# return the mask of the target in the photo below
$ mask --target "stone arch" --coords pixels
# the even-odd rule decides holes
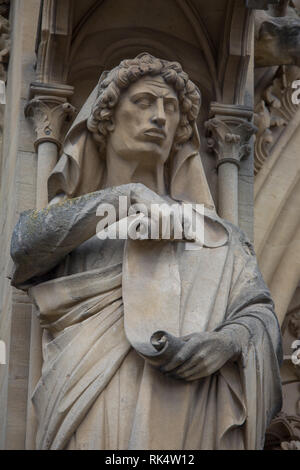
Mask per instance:
[[[77,98],[80,94],[80,88],[85,80],[85,89],[89,88],[96,83],[101,72],[105,69],[109,69],[116,65],[125,57],[133,57],[138,54],[145,51],[168,60],[176,60],[182,63],[183,67],[202,90],[204,100],[208,103],[215,98],[216,72],[213,68],[214,64],[212,42],[207,31],[203,29],[200,16],[195,14],[192,2],[186,2],[165,0],[163,4],[157,0],[151,3],[137,0],[131,0],[125,4],[120,0],[115,0],[113,11],[110,2],[98,1],[85,15],[72,34],[69,61],[68,83],[73,85],[76,89]],[[159,18],[154,12],[160,11]],[[139,18],[142,10],[143,17]],[[87,97],[83,96],[82,101]]]

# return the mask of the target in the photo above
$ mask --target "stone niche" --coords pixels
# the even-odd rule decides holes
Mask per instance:
[[[213,0],[208,3],[201,0],[133,0],[85,0],[43,0],[37,27],[36,47],[37,57],[35,61],[33,25],[29,8],[21,9],[19,2],[15,2],[12,16],[14,35],[25,25],[24,32],[31,37],[30,51],[26,54],[27,63],[21,78],[23,82],[22,97],[24,103],[30,88],[30,99],[42,101],[52,111],[57,102],[68,103],[79,111],[91,91],[95,87],[101,73],[114,67],[124,58],[132,58],[143,51],[164,59],[178,61],[201,91],[202,103],[198,124],[201,141],[201,155],[211,192],[216,203],[218,199],[218,173],[215,155],[207,135],[206,122],[218,115],[224,119],[232,113],[248,122],[252,117],[251,108],[253,104],[253,5],[246,8],[245,0]],[[11,416],[15,413],[14,427],[3,429],[4,439],[7,443],[19,425],[18,444],[10,440],[12,448],[26,443],[26,448],[34,448],[35,420],[30,402],[30,397],[40,375],[41,355],[39,328],[29,313],[27,326],[31,333],[24,335],[24,328],[17,328],[30,358],[25,360],[14,353],[12,344],[10,360],[18,367],[20,362],[25,363],[24,381],[19,409],[13,411],[13,397],[8,386],[8,403],[5,419],[12,423]],[[239,225],[252,239],[253,219],[253,146],[250,140],[248,157],[239,162],[237,205],[238,209]],[[12,323],[12,336],[16,328],[17,314],[25,316],[8,286],[7,293],[12,306],[7,316]],[[29,123],[24,120],[22,107],[19,111],[21,134],[27,132],[27,140],[33,148],[34,136],[28,133]],[[70,112],[69,118],[61,130],[60,143],[57,139],[58,149],[73,119]],[[14,369],[9,368],[9,384],[16,384]],[[36,19],[39,2],[33,1]],[[26,308],[30,311],[31,305],[26,298]],[[16,61],[20,52],[14,49]],[[37,185],[47,188],[38,179]],[[15,225],[12,216],[10,222],[11,228]],[[261,2],[259,8],[264,8],[266,2]],[[31,201],[25,209],[34,207]],[[20,202],[17,210],[24,209]],[[29,401],[23,400],[26,393]],[[32,200],[36,196],[32,191]],[[7,399],[4,389],[4,401]]]
[[[66,84],[74,88],[74,95],[68,100],[78,111],[98,80],[102,71],[110,69],[118,64],[124,58],[132,58],[142,52],[148,52],[157,57],[180,62],[183,68],[200,89],[202,96],[202,104],[198,124],[201,141],[201,155],[213,197],[217,202],[218,194],[218,178],[215,156],[208,147],[204,122],[215,115],[211,108],[211,103],[216,102],[224,104],[251,107],[253,99],[251,49],[253,45],[253,10],[245,7],[245,2],[241,0],[230,2],[223,0],[214,0],[208,3],[197,0],[181,1],[166,0],[140,1],[136,0],[95,1],[90,0],[85,2],[62,0],[58,2],[48,0],[44,5],[38,38],[37,82],[53,84]],[[252,155],[242,161],[239,182],[239,223],[252,239],[252,207],[251,198],[253,182]]]
[[[203,2],[179,2],[167,0],[163,2],[156,0],[152,2],[133,0],[127,2],[117,0],[113,2],[84,2],[84,6],[77,2],[73,2],[73,25],[72,40],[69,52],[67,78],[66,83],[74,87],[75,93],[69,102],[79,110],[90,92],[94,87],[103,71],[109,70],[118,64],[124,58],[133,58],[138,54],[145,51],[155,56],[180,62],[183,68],[200,89],[202,94],[202,105],[199,120],[199,128],[202,138],[202,154],[212,191],[216,199],[216,175],[214,158],[207,150],[205,136],[204,123],[208,116],[210,103],[216,99],[216,91],[214,85],[216,77],[212,78],[210,69],[207,63],[207,57],[212,65],[214,55],[221,42],[222,27],[223,17],[227,2],[218,0],[204,7]],[[208,37],[207,31],[208,27],[210,32]]]

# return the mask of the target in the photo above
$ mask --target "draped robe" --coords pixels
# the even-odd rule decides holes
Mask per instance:
[[[37,449],[249,449],[262,448],[266,426],[282,405],[278,364],[281,356],[279,328],[269,293],[261,277],[251,246],[240,230],[222,221],[228,232],[227,242],[220,247],[188,251],[183,243],[148,241],[119,241],[102,241],[91,239],[69,255],[61,268],[60,276],[30,288],[29,292],[39,308],[41,323],[45,330],[43,342],[44,362],[42,376],[33,395],[33,401],[39,420],[37,439]],[[226,325],[240,325],[250,333],[250,341],[237,362],[230,362],[213,375],[193,382],[168,378],[135,351],[128,339],[134,344],[136,335],[150,336],[152,330],[165,328],[180,336],[195,332],[219,330]],[[153,309],[160,314],[151,320]],[[139,333],[139,320],[144,331]]]

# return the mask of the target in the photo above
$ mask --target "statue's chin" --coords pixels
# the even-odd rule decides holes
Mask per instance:
[[[123,160],[130,161],[135,161],[148,165],[157,164],[161,163],[164,164],[168,158],[170,150],[166,150],[160,145],[155,142],[147,142],[140,145],[133,149],[127,150],[119,153],[119,158],[120,156]]]

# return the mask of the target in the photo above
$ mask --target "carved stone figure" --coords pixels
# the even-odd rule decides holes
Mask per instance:
[[[281,389],[279,371],[281,356],[280,331],[269,292],[262,279],[251,244],[239,229],[217,216],[201,163],[196,121],[200,105],[200,92],[178,65],[143,53],[104,74],[81,110],[67,135],[61,157],[50,177],[48,187],[51,204],[43,210],[26,212],[21,215],[12,237],[12,256],[16,265],[12,284],[27,291],[39,309],[41,325],[44,330],[42,376],[32,396],[39,423],[37,438],[37,449],[254,449],[263,447],[265,429],[281,407]],[[161,204],[181,203],[205,204],[203,249],[190,249],[193,242],[182,243],[174,239],[142,240],[100,239],[96,236],[97,208],[101,203],[110,203],[116,208],[119,220],[123,218],[118,211],[119,196],[126,196],[128,203]]]
[[[286,12],[286,16],[276,17],[262,11],[255,12],[255,67],[266,67],[280,65],[300,65],[300,55],[299,51],[300,39],[300,19],[295,9],[290,7]]]

